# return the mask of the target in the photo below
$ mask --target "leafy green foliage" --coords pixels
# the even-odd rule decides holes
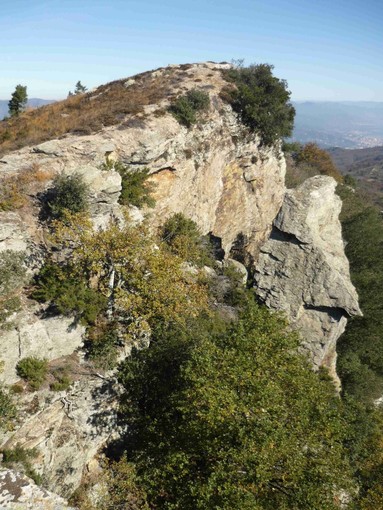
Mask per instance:
[[[332,161],[330,156],[325,150],[321,149],[314,143],[309,143],[305,145],[295,144],[286,144],[288,145],[297,146],[293,149],[289,149],[291,152],[286,154],[286,162],[287,164],[285,181],[288,188],[294,188],[298,186],[307,179],[316,175],[327,175],[332,177],[339,183],[343,181],[343,177]]]
[[[272,71],[274,66],[267,64],[254,64],[247,67],[238,66],[223,73],[227,80],[233,83],[236,87],[224,89],[222,97],[230,103],[234,111],[238,113],[241,120],[250,130],[259,134],[264,145],[271,145],[281,138],[290,136],[292,133],[295,111],[290,101],[290,92],[287,88],[287,82],[274,77]]]
[[[126,510],[149,510],[147,499],[145,493],[138,483],[138,477],[134,465],[126,461],[124,457],[118,462],[110,463],[106,470],[102,480],[103,485],[108,487],[98,504],[98,510],[114,510],[120,508]]]
[[[127,457],[135,464],[139,485],[147,495],[150,507],[166,509],[264,509],[329,510],[338,508],[335,501],[340,491],[349,488],[350,476],[342,445],[346,430],[346,423],[342,417],[341,404],[331,383],[313,373],[304,358],[296,354],[297,336],[287,332],[284,320],[249,301],[241,319],[225,328],[224,324],[210,320],[195,321],[186,329],[169,330],[154,341],[149,349],[134,352],[132,357],[125,361],[120,371],[120,379],[125,388],[124,411],[130,427],[126,443]]]
[[[181,213],[176,213],[165,222],[160,233],[162,239],[170,248],[172,252],[183,259],[192,263],[198,266],[211,265],[213,261],[212,253],[212,249],[207,238],[202,237],[201,233],[196,223],[192,220],[186,217]]]
[[[69,211],[73,213],[83,212],[87,209],[88,201],[88,193],[86,185],[81,175],[75,173],[71,175],[66,175],[62,174],[57,176],[54,180],[52,189],[48,190],[45,198],[47,202],[47,207],[49,216],[59,219],[64,217],[65,211]]]
[[[9,114],[12,117],[19,115],[26,107],[28,99],[27,92],[27,87],[20,84],[16,86],[15,90],[12,95],[11,100],[8,102]]]
[[[33,480],[37,485],[41,484],[42,480],[41,476],[33,469],[32,465],[31,460],[37,456],[37,451],[34,449],[26,449],[17,445],[14,449],[3,449],[1,452],[3,456],[3,465],[10,467],[16,466],[17,467],[21,467],[25,474]]]
[[[35,287],[30,296],[40,302],[50,302],[59,314],[66,316],[74,316],[82,325],[93,324],[96,320],[97,316],[106,309],[107,301],[103,295],[88,286],[86,278],[78,274],[70,264],[62,265],[47,261],[38,274],[35,279]]]
[[[170,106],[169,110],[180,124],[190,127],[197,122],[197,117],[199,112],[202,112],[207,110],[210,104],[210,99],[208,93],[193,88],[184,95],[177,98]]]
[[[119,346],[144,341],[152,328],[181,322],[207,308],[207,295],[205,283],[195,274],[188,274],[183,268],[183,259],[170,252],[158,238],[149,233],[145,225],[131,226],[128,216],[123,227],[113,220],[105,230],[94,231],[92,223],[87,216],[66,214],[64,222],[55,221],[52,225],[55,233],[52,239],[59,249],[68,250],[70,263],[47,262],[36,278],[36,286],[30,297],[49,303],[60,313],[74,316],[88,327],[88,341],[89,355],[97,365],[107,369],[115,365]]]
[[[149,207],[155,207],[155,201],[150,194],[153,192],[153,185],[147,182],[149,175],[149,169],[136,170],[132,172],[128,170],[128,168],[121,164],[116,163],[114,166],[115,170],[119,172],[122,178],[122,188],[119,202],[124,205],[132,205],[138,207],[142,207],[146,205]]]
[[[34,390],[38,390],[44,382],[46,378],[48,371],[48,360],[44,359],[40,359],[35,357],[27,357],[22,359],[17,363],[16,368],[17,375],[28,382],[29,386]]]
[[[339,353],[338,368],[342,383],[345,392],[353,394],[358,398],[370,402],[382,395],[383,391],[383,263],[382,255],[383,243],[383,225],[381,215],[379,211],[364,194],[347,186],[339,186],[338,190],[343,202],[341,217],[343,232],[346,242],[346,254],[350,262],[351,278],[358,291],[363,317],[356,317],[350,320],[345,333],[341,338],[338,347]]]
[[[308,143],[301,147],[301,150],[296,153],[295,159],[298,165],[302,163],[308,164],[316,170],[318,174],[323,175],[331,176],[339,183],[343,181],[343,178],[339,171],[334,164],[329,154],[324,150],[320,148],[314,143]]]
[[[118,335],[118,328],[116,324],[111,324],[105,321],[99,323],[88,331],[87,338],[87,345],[86,345],[89,358],[94,364],[98,368],[105,370],[109,370],[113,368],[117,365],[118,353],[119,353],[118,348],[122,345]]]

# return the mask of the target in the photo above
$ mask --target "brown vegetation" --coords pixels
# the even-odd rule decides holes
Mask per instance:
[[[17,210],[27,205],[28,201],[28,194],[40,183],[52,179],[53,173],[46,170],[42,170],[38,164],[32,164],[32,165],[21,170],[18,174],[5,176],[2,180],[0,191],[0,211]]]
[[[286,186],[289,188],[295,188],[307,179],[316,175],[325,175],[333,177],[338,183],[342,183],[343,179],[342,175],[332,161],[328,153],[324,150],[320,148],[314,143],[307,143],[306,145],[297,147],[295,152],[291,154],[285,153],[287,166],[286,173]]]
[[[16,117],[0,122],[0,155],[22,147],[60,137],[68,133],[89,134],[96,132],[106,126],[115,125],[124,121],[127,115],[132,115],[142,112],[145,105],[154,104],[165,98],[172,97],[172,86],[176,85],[181,79],[180,74],[184,70],[180,68],[162,70],[160,74],[153,77],[151,72],[146,72],[132,78],[136,81],[129,86],[125,85],[126,80],[118,80],[99,87],[94,91],[69,97],[65,100],[25,112]]]

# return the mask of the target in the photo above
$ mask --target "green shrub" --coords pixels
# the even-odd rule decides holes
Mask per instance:
[[[194,89],[187,92],[185,95],[178,97],[170,107],[169,110],[177,120],[179,123],[189,127],[197,121],[197,114],[208,109],[210,102],[209,95],[205,92],[195,89]]]
[[[47,203],[48,215],[53,218],[60,219],[63,217],[65,211],[69,211],[75,213],[82,212],[87,209],[88,201],[88,193],[86,185],[81,175],[75,173],[69,176],[63,174],[59,175],[54,179],[52,188],[47,193],[45,198]]]
[[[1,451],[3,458],[3,463],[5,466],[12,467],[14,464],[21,465],[25,474],[29,477],[38,485],[40,485],[42,481],[42,477],[33,469],[32,465],[31,460],[37,456],[37,451],[34,449],[26,449],[17,445],[14,449],[5,449]]]
[[[48,359],[41,359],[34,357],[27,357],[22,359],[17,363],[16,368],[17,375],[28,382],[28,383],[33,390],[38,390],[44,382],[46,378],[48,370]]]
[[[292,133],[295,113],[295,109],[290,102],[290,92],[287,88],[287,82],[274,77],[272,71],[274,66],[267,64],[254,64],[247,67],[236,67],[224,72],[225,78],[236,86],[225,90],[220,96],[230,103],[234,111],[238,113],[241,120],[250,130],[259,133],[263,145],[271,145],[283,137],[289,137]]]
[[[155,207],[155,201],[150,194],[153,192],[153,184],[146,181],[148,180],[149,174],[149,169],[146,168],[139,170],[130,171],[123,163],[108,160],[100,168],[104,170],[113,170],[118,172],[121,176],[122,180],[121,184],[122,188],[119,200],[119,203],[123,205],[132,205],[138,207],[142,207],[146,205],[149,207]]]
[[[209,265],[213,264],[212,249],[208,239],[202,236],[196,223],[192,220],[186,217],[181,213],[176,213],[167,220],[161,229],[161,239],[170,247],[171,251],[183,259],[198,266]]]
[[[340,491],[349,489],[351,476],[342,442],[347,436],[347,423],[342,412],[342,405],[334,390],[333,384],[314,373],[305,358],[297,354],[298,337],[288,331],[286,322],[279,316],[259,307],[250,298],[239,320],[231,323],[224,329],[213,321],[197,319],[184,331],[170,329],[154,340],[148,349],[132,351],[132,356],[122,363],[119,369],[119,379],[125,389],[121,409],[129,424],[129,435],[125,443],[127,458],[135,465],[137,487],[146,494],[150,508],[215,509],[254,509],[337,510],[336,498]]]
[[[107,302],[105,296],[93,289],[89,288],[86,282],[82,277],[73,275],[71,266],[61,266],[48,261],[41,269],[35,280],[36,285],[31,295],[32,298],[42,302],[50,302],[59,313],[66,316],[74,315],[76,319],[82,324],[93,324],[100,313],[106,308]]]
[[[0,430],[8,428],[12,422],[16,415],[16,410],[11,398],[9,394],[5,390],[4,388],[0,386]]]
[[[118,357],[118,347],[120,344],[116,327],[112,324],[104,324],[103,327],[96,327],[88,331],[87,340],[88,338],[87,349],[89,358],[98,369],[109,370],[116,366]]]

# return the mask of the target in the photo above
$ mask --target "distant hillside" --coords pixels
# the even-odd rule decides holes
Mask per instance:
[[[327,150],[335,164],[343,174],[348,174],[358,179],[361,187],[369,191],[375,197],[375,201],[383,206],[383,200],[382,196],[383,190],[383,145],[371,148],[347,150],[340,148],[333,148]]]
[[[54,100],[49,100],[38,98],[32,98],[28,100],[28,107],[35,108],[44,105],[50,104],[54,102]],[[8,104],[9,100],[0,100],[0,120],[4,118],[8,113]]]
[[[323,147],[362,148],[383,145],[383,102],[295,102],[294,106],[296,110],[295,127],[293,135],[294,140],[304,143],[312,141]]]

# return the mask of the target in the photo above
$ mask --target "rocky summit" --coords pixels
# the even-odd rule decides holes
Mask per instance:
[[[341,202],[335,193],[336,182],[330,177],[318,176],[309,179],[296,189],[287,191],[284,181],[286,166],[280,142],[265,147],[258,135],[245,129],[238,116],[224,99],[222,93],[227,84],[222,74],[230,65],[209,63],[182,66],[171,66],[121,81],[118,86],[125,91],[137,91],[144,87],[164,87],[168,92],[134,111],[122,112],[117,119],[87,133],[68,132],[57,138],[25,146],[3,154],[0,160],[0,179],[5,183],[15,180],[27,188],[27,200],[19,209],[0,212],[0,252],[12,251],[25,253],[29,278],[36,273],[53,246],[41,216],[40,201],[57,175],[81,175],[89,189],[89,209],[95,230],[106,228],[110,219],[125,220],[121,203],[122,179],[112,162],[121,162],[130,173],[147,170],[155,201],[155,208],[129,206],[131,218],[139,224],[146,215],[153,230],[176,213],[182,213],[197,224],[202,234],[209,235],[219,248],[221,259],[234,259],[242,275],[254,275],[254,292],[267,307],[284,312],[302,338],[302,346],[316,369],[322,366],[327,367],[336,382],[336,342],[344,330],[349,317],[360,314],[357,295],[351,282],[339,220]],[[50,315],[48,306],[31,300],[20,287],[21,306],[0,332],[1,354],[3,370],[0,376],[6,385],[19,381],[15,366],[24,357],[37,356],[53,363],[70,358],[75,365],[78,375],[70,389],[55,393],[48,390],[20,396],[24,417],[14,430],[3,431],[2,448],[36,448],[35,469],[42,475],[48,488],[67,498],[79,485],[84,477],[98,470],[97,451],[120,432],[116,427],[116,405],[119,389],[113,373],[100,374],[84,365],[82,350],[85,328],[68,317]],[[186,127],[168,110],[173,98],[195,89],[208,93],[210,106],[197,123]],[[35,492],[20,475],[3,471],[0,478],[1,495],[10,494],[1,501],[25,501],[25,494]],[[95,107],[107,94],[112,84],[87,93],[83,100]],[[55,508],[55,501],[41,508]],[[42,491],[41,498],[48,498],[49,494]],[[27,179],[28,174],[36,176],[32,181]]]

